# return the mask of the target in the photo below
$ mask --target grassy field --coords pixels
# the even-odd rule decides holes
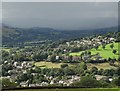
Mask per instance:
[[[42,61],[40,62],[36,62],[35,65],[36,66],[43,68],[61,68],[61,65],[66,63],[55,63]],[[68,66],[73,66],[73,64],[68,64]]]
[[[63,63],[58,63],[46,62],[40,61],[42,62],[37,62],[36,61],[35,66],[38,66],[42,68],[60,68]]]
[[[99,69],[116,69],[116,67],[114,66],[112,66],[108,63],[98,63],[94,64],[90,63],[87,63],[88,70],[89,69],[91,69],[93,67],[97,67]],[[115,64],[120,66],[120,62],[115,62]]]
[[[110,58],[114,58],[118,59],[118,58],[120,55],[118,55],[118,49],[120,49],[120,48],[117,47],[120,47],[120,42],[118,43],[112,43],[114,44],[114,48],[112,49],[110,47],[111,44],[107,44],[105,49],[102,48],[102,46],[99,46],[99,48],[97,50],[93,48],[94,49],[88,50],[86,51],[90,51],[92,55],[99,53],[101,57],[102,56],[104,58],[108,59],[110,56]],[[74,56],[77,55],[77,56],[81,55],[82,52],[85,52],[83,51],[79,52],[71,53],[69,54]],[[117,50],[117,53],[115,54],[112,52],[113,50],[114,49]]]
[[[3,50],[9,52],[11,50],[9,48],[1,47],[0,46],[0,50]]]
[[[30,89],[32,90],[28,89],[30,90],[4,90],[7,91],[120,91],[120,88],[74,88],[70,89],[38,89],[34,90],[36,89]]]
[[[36,66],[43,68],[60,68],[62,64],[65,64],[63,63],[55,63],[49,62],[45,62],[41,61],[43,62],[36,62],[35,65]],[[112,66],[108,63],[97,63],[99,64],[95,63],[97,64],[87,63],[88,70],[89,69],[91,69],[93,67],[97,67],[99,69],[116,69],[116,67],[114,66]],[[67,65],[72,66],[73,66],[77,64],[78,64],[80,63],[76,63],[74,64],[71,63]],[[120,62],[115,62],[116,65],[120,65]]]

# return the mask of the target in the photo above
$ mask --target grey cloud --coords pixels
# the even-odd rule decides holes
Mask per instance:
[[[33,2],[29,3],[25,2],[21,3],[9,2],[5,3],[4,1],[3,6],[3,23],[5,23],[13,26],[22,27],[37,27],[35,26],[42,27],[49,27],[59,29],[82,29],[95,28],[106,27],[115,26],[117,25],[118,13],[118,9],[117,2],[105,3],[106,2],[99,3],[101,2],[90,2],[82,3],[84,2],[74,3],[51,3],[41,3],[43,2],[35,3]]]

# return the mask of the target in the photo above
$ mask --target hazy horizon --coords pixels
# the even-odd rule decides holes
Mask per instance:
[[[74,3],[64,3],[66,2],[61,3],[49,2],[45,3],[39,2],[40,3],[28,2],[4,2],[2,6],[2,17],[3,15],[2,23],[15,27],[23,28],[40,27],[44,27],[51,28],[59,30],[76,30],[91,29],[102,28],[113,27],[118,25],[118,3],[116,2],[90,2],[82,3],[84,2]]]

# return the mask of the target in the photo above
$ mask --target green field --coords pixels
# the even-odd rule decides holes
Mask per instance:
[[[112,43],[114,44],[114,48],[112,49],[110,47],[111,44],[107,44],[105,49],[102,48],[102,46],[99,46],[99,48],[97,50],[94,48],[90,50],[86,50],[86,51],[90,51],[92,55],[99,53],[101,57],[108,59],[110,56],[110,58],[114,58],[118,59],[118,58],[120,55],[119,53],[118,55],[118,50],[120,46],[120,42],[118,43]],[[85,51],[81,51],[79,52],[70,53],[70,55],[74,56],[78,56],[81,55],[82,52],[83,52]],[[112,52],[113,50],[114,49],[117,50],[117,53],[115,54]]]
[[[30,90],[31,89],[27,90],[5,90],[8,91],[120,91],[120,88],[72,88],[70,89],[35,89],[37,90],[32,89]]]

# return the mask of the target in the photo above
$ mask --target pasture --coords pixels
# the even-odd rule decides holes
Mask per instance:
[[[36,62],[35,65],[36,66],[43,68],[60,68],[63,63],[55,63],[42,61],[40,62]]]
[[[43,68],[61,68],[61,66],[62,64],[66,64],[67,63],[55,63],[42,61],[40,62],[35,62],[35,66],[37,66]],[[73,66],[75,64],[72,64],[68,63],[68,66]]]
[[[101,69],[105,69],[103,70],[108,69],[116,69],[118,67],[112,66],[108,63],[107,62],[105,63],[95,63],[97,64],[87,63],[88,70],[89,69],[93,68],[91,67],[96,67],[100,70]],[[115,65],[120,66],[120,62],[115,62]]]
[[[100,54],[100,56],[106,59],[108,59],[110,56],[110,58],[114,58],[118,59],[120,55],[119,53],[120,51],[120,47],[119,49],[120,45],[120,41],[119,43],[112,43],[114,44],[114,48],[113,49],[111,48],[110,47],[111,44],[107,44],[104,50],[102,47],[102,45],[97,48],[99,49],[92,48],[94,49],[86,50],[86,51],[90,51],[92,55],[94,55],[98,53]],[[83,51],[78,52],[71,53],[68,55],[76,56],[80,56],[82,52],[83,52],[85,51]],[[112,51],[114,50],[117,50],[117,53],[114,54]]]
[[[37,62],[36,61],[35,66],[37,66],[41,68],[60,68],[62,64],[66,64],[64,63],[55,63],[42,61],[41,62]],[[91,69],[93,67],[97,67],[99,69],[116,69],[116,67],[114,66],[112,66],[108,63],[97,63],[99,64],[95,63],[97,64],[87,63],[88,70],[89,69]],[[68,63],[68,66],[72,66],[71,67],[76,65],[81,63]],[[115,62],[116,65],[120,65],[120,63],[119,62]]]
[[[0,50],[3,50],[9,52],[10,50],[10,48],[4,47],[0,47]]]

